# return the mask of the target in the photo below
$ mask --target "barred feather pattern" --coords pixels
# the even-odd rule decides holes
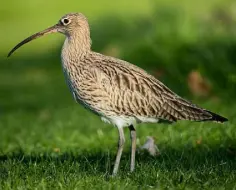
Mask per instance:
[[[98,115],[108,118],[114,117],[133,118],[138,122],[143,122],[139,118],[151,119],[155,121],[168,120],[166,121],[174,122],[178,120],[184,120],[203,121],[208,120],[225,121],[224,118],[204,109],[201,108],[182,98],[173,92],[162,83],[142,69],[132,64],[122,60],[104,55],[94,52],[90,49],[91,45],[89,26],[86,20],[83,18],[81,23],[85,23],[84,25],[77,28],[77,33],[73,31],[65,41],[62,51],[62,64],[67,83],[76,101],[80,103]]]

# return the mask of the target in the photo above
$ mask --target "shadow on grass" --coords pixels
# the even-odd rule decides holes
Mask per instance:
[[[215,170],[233,172],[236,170],[236,150],[221,148],[213,148],[209,150],[204,148],[174,149],[170,147],[162,150],[162,154],[154,157],[145,152],[137,153],[136,158],[137,171],[148,169],[146,170],[159,170],[167,172],[180,171],[185,172],[193,170],[194,171],[205,170]],[[25,154],[22,150],[17,150],[9,154],[0,155],[0,165],[3,167],[9,164],[18,165],[22,165],[27,168],[31,165],[48,167],[52,167],[52,165],[58,169],[63,166],[68,166],[77,165],[78,167],[73,169],[74,173],[78,169],[79,172],[91,173],[91,175],[104,174],[110,174],[115,158],[115,154],[110,152],[98,151],[92,152],[86,151],[82,151],[78,153],[72,152],[62,153],[50,152]],[[128,152],[124,152],[122,156],[120,167],[121,167],[121,171],[125,173],[129,171],[129,166],[130,156]]]

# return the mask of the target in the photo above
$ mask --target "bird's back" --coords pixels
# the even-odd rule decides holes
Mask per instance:
[[[179,120],[192,120],[197,121],[208,120],[225,121],[226,119],[211,112],[201,108],[183,99],[174,93],[162,83],[142,69],[132,64],[118,59],[93,52],[90,52],[75,65],[67,70],[78,70],[75,74],[71,74],[69,82],[76,99],[78,101],[99,115],[109,118],[114,117],[131,118],[131,120],[136,120],[136,122],[157,122],[162,120],[166,120],[172,122]]]

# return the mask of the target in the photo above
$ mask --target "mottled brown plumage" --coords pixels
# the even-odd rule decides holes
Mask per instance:
[[[16,46],[9,54],[9,56],[18,48],[22,45],[32,40],[49,33],[58,32],[62,33],[66,35],[66,39],[63,46],[61,55],[63,71],[68,85],[76,101],[100,116],[103,120],[117,126],[119,133],[119,147],[113,172],[114,176],[117,173],[125,139],[124,138],[123,127],[127,126],[130,130],[132,143],[131,166],[131,172],[134,168],[136,141],[136,134],[133,126],[138,123],[147,122],[159,122],[164,120],[172,122],[179,120],[206,121],[211,120],[219,122],[223,122],[228,119],[201,108],[181,98],[173,92],[162,83],[142,69],[125,61],[97,53],[91,50],[90,30],[86,17],[80,13],[72,13],[66,15],[61,18],[58,24],[28,38]]]

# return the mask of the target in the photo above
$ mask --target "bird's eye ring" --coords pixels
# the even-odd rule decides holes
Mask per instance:
[[[68,25],[70,22],[71,21],[67,18],[65,18],[61,20],[61,23],[64,25]]]

